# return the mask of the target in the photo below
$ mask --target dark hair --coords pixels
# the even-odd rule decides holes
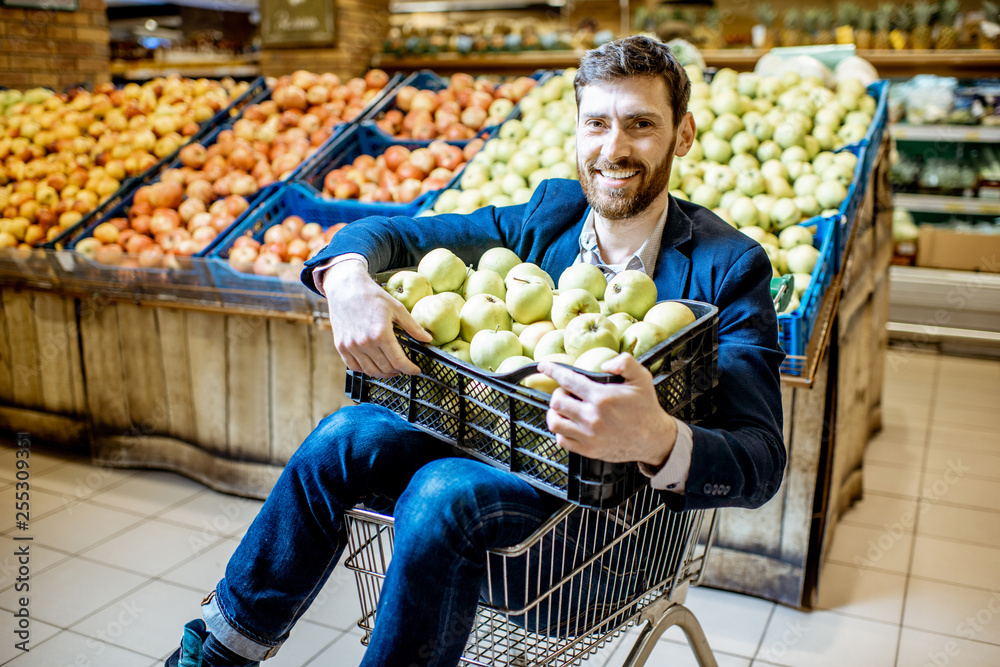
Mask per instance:
[[[690,93],[690,81],[686,72],[674,58],[668,46],[657,40],[640,35],[635,35],[607,43],[595,49],[587,51],[581,59],[574,81],[575,93],[578,106],[583,87],[596,82],[612,82],[633,76],[662,77],[666,85],[673,116],[673,122],[676,127],[687,110]]]

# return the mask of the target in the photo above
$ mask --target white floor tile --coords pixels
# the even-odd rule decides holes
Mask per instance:
[[[56,467],[63,465],[70,461],[83,461],[79,457],[40,448],[34,444],[29,450],[28,460],[29,470],[32,479],[36,478]],[[25,457],[17,457],[16,453],[18,449],[15,445],[15,439],[7,435],[0,436],[0,479],[16,481],[16,459]]]
[[[925,510],[921,513],[917,530],[918,534],[945,539],[975,543],[1000,549],[1000,513],[992,511],[980,510],[963,507],[955,507],[943,504],[928,503]]]
[[[343,633],[339,630],[335,630],[309,622],[300,620],[294,627],[288,640],[282,646],[277,655],[264,663],[269,667],[300,667],[308,663],[325,649]]]
[[[154,657],[169,653],[177,648],[184,624],[193,619],[201,617],[201,604],[203,595],[162,581],[152,581],[141,588],[128,594],[122,599],[114,602],[70,627],[72,631],[91,638],[97,643],[106,643]]]
[[[0,590],[4,590],[13,585],[20,569],[21,565],[18,554],[23,546],[28,548],[28,566],[30,570],[30,576],[38,574],[55,564],[71,556],[42,546],[31,541],[20,541],[14,540],[12,535],[0,536],[0,547],[2,555],[0,559]]]
[[[27,630],[28,634],[28,654],[35,655],[38,647],[61,631],[58,627],[43,622],[37,619],[31,619]],[[0,665],[10,664],[9,661],[27,654],[15,645],[24,639],[12,634],[15,627],[11,625],[4,642],[0,643]],[[21,664],[28,664],[23,660]]]
[[[231,536],[246,529],[257,515],[263,502],[219,493],[209,490],[205,490],[172,508],[159,514],[157,518],[182,524],[197,528],[205,534],[206,538],[210,536]]]
[[[872,569],[900,573],[907,572],[913,540],[913,535],[892,526],[888,528],[877,528],[844,524],[839,524],[835,529],[833,538],[826,555],[827,560],[865,570]]]
[[[886,524],[893,524],[897,522],[909,523],[908,517],[915,517],[917,503],[915,499],[900,498],[872,493],[867,493],[840,516],[840,521],[856,524],[861,524],[881,528]],[[907,532],[912,532],[912,524],[904,527]]]
[[[236,540],[224,538],[194,558],[160,575],[160,579],[187,586],[207,593],[215,588],[216,584],[224,577],[227,563],[239,544]]]
[[[892,574],[870,570],[862,571],[853,566],[846,566],[828,562],[821,569],[816,609],[835,611],[848,615],[899,625],[902,614],[902,602],[907,578],[902,574]]]
[[[903,620],[903,626],[951,636],[970,638],[983,642],[1000,645],[1000,624],[996,623],[997,613],[992,610],[1000,607],[1000,592],[993,590],[983,590],[911,578],[909,583]]]
[[[655,646],[646,663],[651,667],[658,665],[668,665],[672,667],[698,667],[698,663],[692,650],[688,644],[661,640]],[[719,667],[749,667],[751,660],[747,658],[728,654],[718,650],[709,643]]]
[[[362,615],[355,576],[353,572],[340,565],[335,568],[327,582],[303,617],[306,620],[344,630],[353,629]]]
[[[952,424],[940,423],[932,423],[928,444],[929,448],[942,447],[977,450],[989,453],[1000,453],[1000,431],[993,429],[985,429],[963,428]]]
[[[337,640],[309,663],[307,667],[324,667],[330,665],[337,665],[337,667],[358,667],[363,659],[366,647],[360,643],[363,633],[359,630],[353,630],[340,636]]]
[[[1000,480],[981,479],[973,477],[974,469],[959,458],[949,463],[953,469],[944,472],[931,470],[926,471],[921,486],[921,496],[935,502],[960,505],[976,508],[1000,511]]]
[[[23,490],[18,490],[12,485],[0,492],[0,506],[3,510],[0,514],[0,532],[5,532],[16,526],[16,520],[24,520],[19,516],[15,516],[17,504],[27,502],[29,526],[53,512],[58,511],[74,501],[66,497],[39,489],[29,488],[26,501]]]
[[[68,559],[33,577],[31,602],[33,615],[40,620],[63,627],[67,627],[113,601],[144,582],[144,577],[122,572],[110,567],[93,563],[78,558]]]
[[[898,418],[894,418],[891,414],[888,419],[884,413],[882,427],[878,434],[890,439],[908,444],[922,445],[926,441],[930,426],[925,422],[916,422],[909,420]]]
[[[961,406],[940,402],[935,404],[933,415],[934,422],[944,425],[953,425],[960,428],[967,428],[988,430],[1000,428],[1000,412],[994,409],[982,408],[974,406]]]
[[[926,465],[927,470],[938,471],[949,471],[949,465],[959,462],[963,465],[972,469],[968,473],[974,477],[984,477],[1000,480],[1000,444],[998,444],[997,453],[990,453],[981,451],[955,448],[937,447],[929,449]]]
[[[843,667],[848,664],[869,667],[894,667],[897,642],[897,626],[824,611],[802,612],[778,606],[769,624],[757,659],[791,667]]]
[[[57,512],[32,523],[29,533],[33,536],[36,543],[74,553],[96,544],[121,531],[142,521],[141,517],[84,502],[77,502],[69,505]]]
[[[81,462],[70,461],[66,463],[40,475],[32,477],[32,486],[41,489],[65,495],[78,500],[86,500],[91,498],[98,492],[125,481],[138,473],[132,470],[97,467],[85,461]]]
[[[902,468],[876,463],[867,463],[862,470],[864,491],[914,498],[918,497],[921,474],[918,468]]]
[[[949,582],[962,585],[987,589],[1000,588],[1000,549],[973,545],[917,535],[915,542],[913,562],[911,572],[912,576]]]
[[[901,667],[912,665],[946,665],[950,667],[982,667],[1000,665],[1000,646],[907,628],[903,628],[901,636],[897,664]]]
[[[92,497],[94,503],[118,509],[125,509],[132,512],[147,514],[154,514],[181,503],[203,490],[204,486],[185,477],[173,473],[157,471],[145,471],[139,476],[134,476],[128,480],[111,488],[96,491]]]
[[[701,624],[711,647],[715,650],[752,659],[762,637],[775,604],[745,595],[706,588],[695,588],[689,592],[685,606],[689,608]],[[664,633],[663,638],[679,642],[686,642],[682,630],[675,626]]]
[[[915,435],[923,436],[928,428],[930,413],[927,405],[919,403],[913,404],[906,402],[886,402],[882,407],[882,418],[883,424],[888,424],[904,426]]]
[[[918,469],[923,465],[924,449],[923,444],[904,444],[885,438],[876,438],[869,441],[864,454],[865,472],[868,464],[876,464],[885,466]]]
[[[211,543],[202,538],[198,531],[152,520],[142,522],[123,533],[96,546],[81,551],[80,555],[109,565],[134,571],[152,577],[160,574],[204,551],[213,544],[225,538],[211,537]]]
[[[93,639],[70,631],[63,631],[27,654],[6,663],[4,667],[65,667],[69,665],[100,665],[100,667],[134,667],[148,665],[152,656],[131,651],[108,644],[97,642]]]

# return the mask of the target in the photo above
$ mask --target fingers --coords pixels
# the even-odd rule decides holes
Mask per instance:
[[[414,320],[412,316],[400,302],[396,301],[391,297],[387,297],[395,302],[393,316],[393,321],[397,324],[407,333],[415,339],[421,342],[428,343],[433,339],[432,335],[425,330]]]
[[[633,355],[627,353],[623,353],[604,363],[601,367],[603,371],[619,375],[627,382],[635,382],[647,378],[651,379],[652,375],[644,366],[637,361]]]
[[[583,431],[577,422],[560,414],[555,409],[549,409],[546,414],[546,423],[548,430],[557,436],[557,442],[562,446],[559,439],[567,439],[578,443],[588,437],[588,434]]]
[[[591,396],[595,383],[585,376],[567,367],[551,362],[540,362],[537,368],[538,372],[547,375],[557,382],[562,389],[584,400],[588,400]]]

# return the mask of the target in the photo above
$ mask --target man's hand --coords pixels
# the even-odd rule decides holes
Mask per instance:
[[[429,342],[432,337],[415,322],[405,307],[371,279],[361,262],[350,260],[335,265],[327,270],[323,278],[323,286],[327,297],[330,319],[336,348],[350,370],[363,372],[376,378],[385,378],[403,373],[412,375],[420,373],[420,368],[407,358],[393,331],[393,325],[397,324],[418,341]]]
[[[656,395],[651,373],[628,354],[621,354],[602,366],[603,371],[623,376],[625,382],[618,384],[600,384],[570,369],[551,362],[540,362],[538,370],[554,379],[561,387],[553,393],[547,415],[547,426],[556,436],[557,444],[568,450],[589,458],[610,462],[643,462],[657,468],[664,463],[672,450],[677,436],[676,421],[662,409]]]

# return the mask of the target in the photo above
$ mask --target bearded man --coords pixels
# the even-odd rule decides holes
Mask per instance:
[[[372,217],[349,224],[303,270],[304,283],[327,297],[335,345],[348,368],[382,378],[420,372],[396,341],[394,325],[423,342],[431,340],[404,308],[372,279],[372,273],[413,265],[432,248],[448,247],[468,264],[492,247],[503,246],[555,276],[577,261],[594,264],[609,278],[626,269],[642,270],[655,280],[659,300],[683,298],[713,303],[719,308],[718,386],[714,394],[716,413],[697,427],[673,418],[659,406],[650,372],[625,353],[606,363],[603,369],[623,376],[622,384],[598,384],[564,366],[543,362],[537,368],[560,384],[552,397],[546,423],[563,448],[597,460],[637,462],[671,511],[724,506],[758,507],[775,494],[785,463],[778,367],[784,355],[777,344],[777,322],[769,291],[772,268],[763,248],[702,207],[670,197],[667,186],[673,157],[686,155],[697,133],[687,105],[691,83],[665,44],[635,35],[585,53],[576,76],[578,181],[543,181],[527,204],[415,219]],[[345,547],[344,511],[374,496],[394,504],[396,546],[379,601],[378,620],[362,664],[366,667],[457,665],[477,608],[489,550],[516,544],[531,534],[561,503],[516,476],[481,462],[454,456],[451,449],[383,407],[361,405],[342,409],[322,421],[294,455],[202,608],[204,619],[187,624],[182,647],[166,663],[185,667],[250,665],[274,655],[330,575]]]

